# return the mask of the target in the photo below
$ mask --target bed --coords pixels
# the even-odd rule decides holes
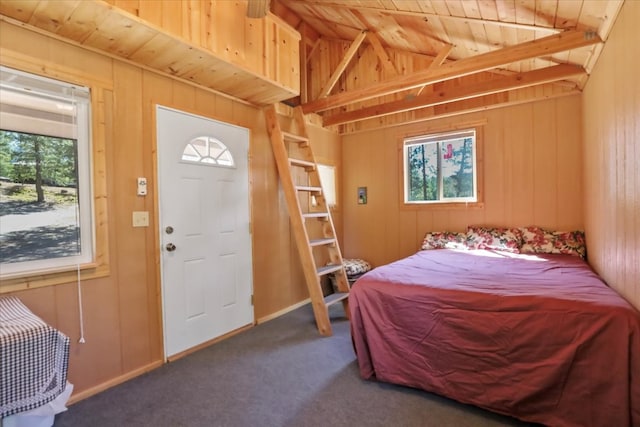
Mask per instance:
[[[515,247],[510,251],[472,248],[422,250],[406,258],[371,270],[356,281],[350,292],[351,332],[360,372],[363,378],[418,388],[526,421],[552,426],[640,426],[640,316],[634,308],[601,280],[581,257],[562,253],[520,253]]]

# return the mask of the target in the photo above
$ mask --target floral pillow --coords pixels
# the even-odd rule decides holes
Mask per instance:
[[[586,254],[585,236],[583,231],[551,231],[535,226],[520,228],[523,236],[523,244],[521,252],[526,253],[545,253],[568,254],[585,258]]]
[[[355,275],[363,274],[371,270],[371,264],[365,260],[359,259],[343,259],[343,265],[346,273],[348,277],[357,276]]]
[[[443,232],[430,232],[426,233],[421,246],[421,250],[444,249],[466,249],[466,233],[451,232],[445,231]]]
[[[505,251],[519,254],[522,243],[522,238],[521,231],[516,228],[495,228],[475,226],[469,226],[466,235],[466,243],[469,249],[484,249]]]

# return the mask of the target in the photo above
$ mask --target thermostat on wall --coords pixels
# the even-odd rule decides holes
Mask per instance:
[[[358,204],[367,204],[367,187],[358,187]]]

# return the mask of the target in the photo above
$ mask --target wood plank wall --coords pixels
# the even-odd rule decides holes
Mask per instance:
[[[377,266],[414,253],[419,247],[426,231],[464,231],[468,225],[518,226],[537,225],[559,230],[583,229],[582,200],[582,168],[581,99],[579,95],[571,96],[415,124],[343,136],[343,172],[344,252],[346,257],[365,258]],[[483,122],[484,196],[484,207],[448,209],[428,207],[417,210],[402,209],[400,205],[401,153],[398,143],[404,135],[439,131],[466,123]],[[357,205],[357,187],[368,187],[368,205]]]
[[[590,263],[607,282],[640,310],[640,78],[640,34],[637,27],[640,17],[640,2],[626,1],[623,6],[615,24],[585,88],[583,100],[585,195],[585,224]]]
[[[104,95],[104,110],[93,114],[102,114],[106,132],[107,191],[110,273],[108,277],[82,282],[85,344],[79,344],[79,308],[75,282],[14,293],[33,311],[71,338],[71,350],[69,379],[74,385],[74,400],[86,396],[160,365],[163,359],[158,258],[155,159],[153,110],[156,103],[250,128],[250,174],[253,240],[255,320],[265,319],[308,298],[290,230],[286,205],[280,189],[274,160],[262,113],[259,109],[86,50],[5,22],[0,22],[0,61],[5,65],[9,57],[24,70],[64,79],[71,76],[77,81],[100,88]],[[340,164],[339,138],[337,134],[312,126],[314,148],[329,162]],[[150,211],[150,228],[132,228],[131,212]],[[136,197],[136,179],[139,175],[149,177],[149,194],[146,198]]]
[[[109,3],[160,28],[165,32],[181,38],[195,45],[200,46],[212,52],[225,61],[276,81],[284,87],[298,91],[300,82],[298,43],[300,38],[300,34],[275,15],[270,14],[264,19],[246,19],[247,1],[181,0],[166,1],[162,0],[105,0]],[[241,85],[247,82],[238,81]]]

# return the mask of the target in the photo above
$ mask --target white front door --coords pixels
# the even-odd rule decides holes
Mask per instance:
[[[165,355],[169,357],[243,326],[253,323],[251,241],[249,223],[248,149],[250,135],[247,129],[164,107],[156,106],[159,188],[161,261],[165,348]]]

